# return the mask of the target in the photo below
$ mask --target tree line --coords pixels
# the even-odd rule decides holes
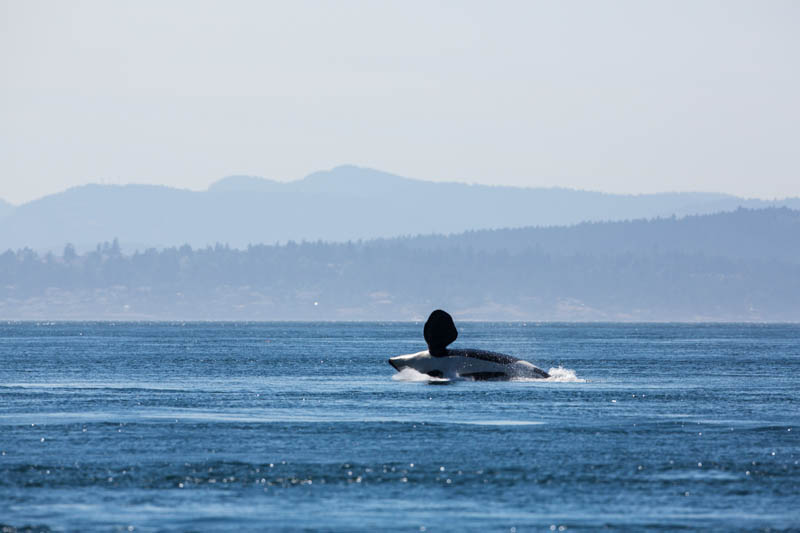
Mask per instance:
[[[800,263],[781,256],[728,257],[695,250],[683,251],[653,246],[630,249],[551,252],[540,244],[502,248],[457,244],[464,236],[438,237],[440,246],[430,246],[430,237],[343,243],[308,242],[249,246],[240,250],[221,244],[196,249],[186,246],[123,253],[116,240],[98,245],[95,250],[80,255],[68,244],[60,255],[24,249],[0,253],[0,318],[101,318],[105,317],[215,319],[403,319],[423,314],[437,306],[461,311],[462,316],[488,319],[599,320],[800,320]]]

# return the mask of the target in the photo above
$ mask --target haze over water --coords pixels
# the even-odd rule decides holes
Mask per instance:
[[[312,530],[475,531],[697,529],[724,531],[763,529],[784,530],[799,528],[800,325],[462,323],[456,346],[492,349],[522,357],[543,368],[560,369],[561,380],[537,382],[460,382],[445,387],[396,380],[386,358],[423,349],[420,323],[9,323],[0,324],[0,520],[17,527],[29,524],[56,531]]]

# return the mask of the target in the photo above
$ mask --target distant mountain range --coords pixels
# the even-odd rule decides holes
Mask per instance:
[[[413,249],[434,250],[458,249],[479,252],[503,252],[511,254],[537,250],[552,256],[569,256],[582,255],[598,257],[631,254],[671,253],[692,254],[733,259],[777,260],[800,264],[800,211],[782,207],[778,208],[750,209],[740,208],[734,211],[706,215],[692,215],[681,218],[674,217],[625,221],[589,223],[557,227],[531,227],[508,229],[469,231],[455,236],[431,235],[384,240],[386,247],[401,244]]]
[[[781,205],[800,210],[800,198],[775,201],[756,200],[715,193],[669,193],[642,195],[618,195],[558,188],[524,188],[432,182],[406,178],[367,168],[343,166],[288,183],[247,176],[232,176],[221,180],[202,192],[147,185],[85,185],[14,207],[0,202],[0,249],[28,247],[38,250],[61,250],[68,241],[80,250],[90,249],[98,242],[118,238],[124,251],[187,244],[197,247],[220,242],[239,248],[250,244],[310,240],[341,241],[424,234],[448,234],[478,229],[571,225],[587,221],[609,221],[702,214],[733,210],[739,207],[757,208]]]
[[[14,206],[11,204],[1,199],[0,200],[0,219],[6,216],[11,214],[14,210]]]

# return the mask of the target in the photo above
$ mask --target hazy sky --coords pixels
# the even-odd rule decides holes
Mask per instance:
[[[221,1],[49,2],[0,0],[0,198],[18,203],[86,182],[157,183],[200,190],[224,175],[242,173],[287,180],[345,163],[369,166],[417,178],[531,186],[562,186],[617,192],[712,190],[759,197],[800,196],[800,1],[467,2],[245,2]]]

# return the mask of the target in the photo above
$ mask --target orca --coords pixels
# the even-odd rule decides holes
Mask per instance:
[[[449,349],[448,345],[455,341],[458,334],[452,318],[447,312],[437,309],[431,313],[423,328],[423,335],[429,349],[416,353],[391,357],[387,362],[398,371],[408,368],[435,378],[443,378],[447,379],[462,378],[477,380],[506,380],[514,378],[550,378],[548,373],[528,362],[508,355],[489,351],[473,349]]]

